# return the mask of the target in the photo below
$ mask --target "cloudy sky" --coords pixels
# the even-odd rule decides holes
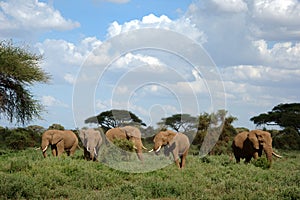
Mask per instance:
[[[154,126],[161,118],[182,112],[196,116],[204,112],[212,112],[222,108],[228,110],[229,114],[238,118],[234,125],[256,128],[249,120],[253,116],[270,110],[279,103],[299,102],[300,98],[300,0],[208,0],[204,1],[180,0],[141,1],[135,0],[78,0],[74,1],[58,0],[41,1],[37,0],[9,0],[0,2],[0,40],[12,39],[16,45],[30,45],[30,50],[44,56],[40,66],[52,76],[50,84],[35,85],[32,89],[35,98],[40,100],[47,110],[42,114],[43,119],[30,123],[47,127],[54,123],[59,123],[67,128],[84,127],[83,119],[113,108],[130,110],[142,119],[148,125]],[[13,126],[1,119],[0,124],[6,126]]]

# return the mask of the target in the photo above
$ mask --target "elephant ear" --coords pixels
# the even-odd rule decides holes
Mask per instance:
[[[85,130],[79,130],[79,136],[82,142],[84,141],[85,137]]]
[[[52,137],[52,141],[51,144],[56,144],[62,140],[63,140],[62,134],[64,133],[57,132],[55,133],[54,133]]]
[[[170,130],[166,130],[168,131],[165,131],[165,135],[167,143],[168,144],[170,144],[176,135],[177,133],[174,132]]]
[[[266,144],[272,144],[272,141],[271,134],[268,132],[260,130],[254,130],[254,131],[256,134],[259,144],[263,146]]]
[[[248,133],[248,137],[251,142],[252,142],[253,146],[255,149],[259,149],[259,143],[258,136],[256,131],[251,131]]]

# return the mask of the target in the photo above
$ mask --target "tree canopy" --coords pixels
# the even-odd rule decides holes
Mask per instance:
[[[291,127],[298,131],[300,130],[300,103],[288,103],[286,104],[280,104],[276,106],[270,111],[267,113],[263,113],[257,116],[252,117],[250,120],[251,121],[258,126],[265,125],[277,125],[284,128],[289,127]]]
[[[12,42],[8,41],[2,41],[0,44],[0,117],[5,117],[12,123],[15,119],[17,123],[20,123],[24,124],[30,121],[36,117],[40,117],[40,113],[43,109],[42,105],[38,101],[33,98],[33,96],[29,90],[28,87],[33,85],[34,83],[39,82],[46,83],[50,79],[49,75],[42,70],[39,66],[39,62],[42,57],[33,53],[29,52],[27,49],[13,46]]]
[[[146,126],[144,125],[146,124],[133,113],[129,111],[125,110],[120,110],[112,109],[114,110],[105,111],[96,116],[91,117],[86,119],[85,122],[86,123],[94,123],[98,124],[102,127],[107,130],[111,128],[119,127],[120,126],[137,124]]]
[[[168,126],[178,132],[181,130],[184,132],[186,132],[196,127],[197,118],[192,116],[188,114],[175,114],[171,116],[166,118],[162,118],[162,121],[157,124],[163,126]]]

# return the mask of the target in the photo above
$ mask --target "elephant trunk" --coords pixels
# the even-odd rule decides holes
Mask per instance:
[[[143,160],[142,151],[140,150],[136,150],[137,155],[139,160],[143,162]]]
[[[272,161],[272,157],[273,151],[272,146],[266,145],[264,148],[265,153],[266,153],[267,159],[269,162],[271,166]]]

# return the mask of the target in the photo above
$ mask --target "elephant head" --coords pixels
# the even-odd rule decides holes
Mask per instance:
[[[249,132],[242,132],[235,136],[232,146],[235,157],[237,162],[239,162],[241,157],[242,158],[246,158],[245,162],[249,162],[253,156],[254,160],[261,156],[263,151],[264,151],[270,164],[272,163],[272,155],[274,155],[277,157],[282,157],[274,153],[272,146],[272,138],[270,133],[265,131],[259,130],[253,130]]]
[[[49,145],[51,145],[52,152],[53,156],[60,156],[63,152],[65,150],[67,151],[68,155],[73,155],[78,145],[78,139],[76,135],[71,131],[67,130],[64,131],[60,130],[48,130],[43,133],[42,138],[41,146],[42,152],[44,157],[46,157],[46,151]]]
[[[161,149],[161,147],[169,145],[170,143],[176,135],[177,133],[174,132],[169,130],[165,130],[167,131],[161,131],[157,134],[156,135],[153,140],[154,144],[154,146],[152,150],[149,150],[151,151],[149,152],[154,151],[157,155]],[[165,152],[166,153],[167,153],[166,149]]]
[[[102,143],[102,139],[100,131],[96,130],[89,128],[91,129],[83,129],[79,131],[79,136],[83,144],[84,148],[84,155],[85,159],[96,161],[98,156],[99,150]]]

